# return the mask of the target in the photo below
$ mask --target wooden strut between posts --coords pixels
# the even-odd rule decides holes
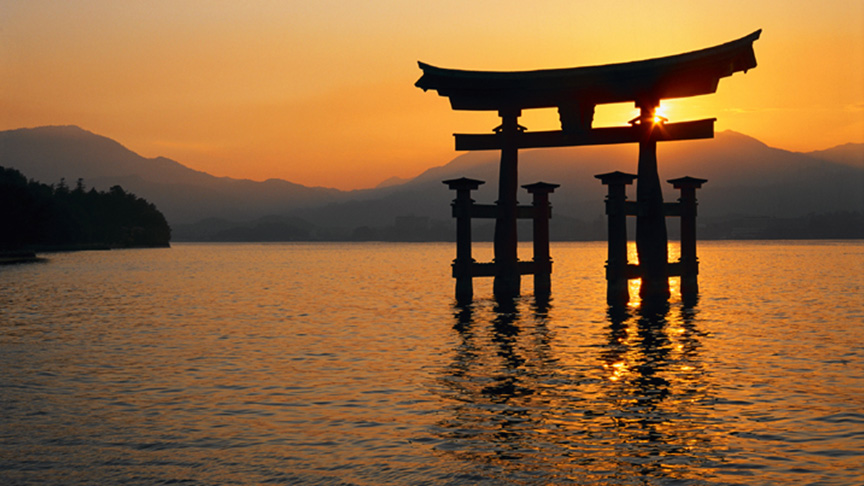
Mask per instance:
[[[470,267],[471,277],[494,277],[496,274],[496,262],[472,262]],[[517,266],[520,275],[532,275],[537,273],[538,267],[537,262],[533,261],[518,261]],[[461,271],[458,267],[458,264],[454,262],[452,265],[452,275],[455,279],[461,276]],[[546,267],[549,273],[551,273],[552,264],[551,260]]]
[[[667,217],[681,217],[683,211],[681,202],[663,202],[664,215]],[[640,207],[637,202],[628,200],[624,202],[625,211],[627,216],[640,216],[644,211]]]
[[[681,277],[684,273],[683,265],[681,261],[667,262],[667,271],[669,277]],[[635,264],[628,264],[626,266],[626,273],[625,273],[627,280],[639,279],[643,277],[643,271],[639,265]]]
[[[469,217],[473,219],[496,219],[498,216],[498,206],[493,204],[480,204],[472,203],[469,212]],[[535,219],[535,206],[519,205],[517,209],[516,219]],[[459,217],[463,210],[454,205],[452,208],[452,217]],[[551,208],[550,213],[547,218],[551,218]]]

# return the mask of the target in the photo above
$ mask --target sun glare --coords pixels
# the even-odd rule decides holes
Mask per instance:
[[[662,106],[657,106],[654,110],[649,119],[652,125],[657,125],[666,123],[668,120],[668,110]],[[637,106],[635,109],[631,109],[631,113],[633,117],[628,123],[632,125],[638,123],[643,123],[646,121],[641,117],[643,116],[640,109]]]
[[[667,110],[662,106],[658,106],[654,111],[652,122],[655,125],[667,122],[668,121],[667,114]]]

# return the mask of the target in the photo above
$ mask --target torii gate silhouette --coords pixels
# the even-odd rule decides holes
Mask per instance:
[[[478,110],[497,111],[503,122],[490,134],[455,134],[456,150],[501,150],[501,155],[494,241],[494,293],[496,297],[517,296],[520,292],[520,267],[517,255],[517,227],[518,149],[529,148],[628,143],[639,143],[638,173],[632,178],[637,178],[636,242],[639,261],[637,276],[642,278],[640,294],[643,301],[667,301],[669,296],[669,269],[664,206],[657,165],[656,144],[660,141],[713,138],[715,118],[673,123],[654,116],[661,99],[687,97],[715,93],[721,78],[756,67],[753,43],[762,34],[759,30],[744,37],[721,45],[677,55],[633,62],[574,68],[513,72],[472,71],[440,68],[419,62],[423,75],[414,85],[425,90],[431,89],[448,98],[453,110]],[[626,126],[596,128],[592,126],[595,105],[633,101],[641,113]],[[523,109],[557,108],[560,116],[561,131],[529,132],[517,123]],[[611,297],[612,280],[607,269],[610,303],[621,303]],[[610,238],[610,261],[613,243]],[[692,211],[695,218],[695,197]]]

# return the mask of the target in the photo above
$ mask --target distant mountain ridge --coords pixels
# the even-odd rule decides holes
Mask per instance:
[[[825,150],[808,152],[807,155],[813,158],[835,162],[851,166],[860,168],[864,167],[864,144],[856,143],[848,143]]]
[[[26,128],[0,132],[0,161],[12,161],[28,171],[28,176],[44,183],[53,183],[64,177],[68,182],[82,178],[86,180],[119,177],[139,176],[146,173],[146,178],[152,182],[175,183],[205,183],[215,178],[209,174],[186,167],[179,163],[163,157],[150,159],[142,157],[112,139],[88,131],[76,126],[48,126],[35,128]]]
[[[248,219],[294,207],[322,204],[336,200],[342,192],[335,189],[309,187],[277,179],[260,182],[219,177],[191,169],[165,157],[145,158],[135,153],[113,140],[73,126],[50,126],[0,132],[0,165],[18,169],[29,178],[50,184],[65,178],[70,185],[80,177],[90,187],[106,189],[114,185],[121,185],[127,190],[145,197],[159,207],[171,223],[189,223],[214,215],[229,218]]]
[[[373,189],[347,191],[302,185],[275,179],[262,182],[216,177],[162,157],[144,158],[110,139],[73,126],[11,130],[0,132],[0,165],[17,169],[30,178],[54,184],[62,177],[70,184],[83,177],[86,186],[104,189],[116,184],[154,203],[166,215],[177,239],[329,239],[392,238],[451,239],[450,202],[454,195],[440,181],[465,176],[487,181],[472,197],[480,203],[495,201],[499,155],[494,151],[464,153],[409,180],[389,179]],[[799,153],[770,147],[751,137],[731,131],[718,132],[714,139],[662,143],[658,148],[661,181],[688,175],[710,181],[697,193],[701,222],[730,218],[802,218],[812,214],[852,212],[864,214],[864,144],[848,144],[817,152]],[[593,175],[618,170],[635,173],[639,148],[635,144],[527,150],[520,151],[519,184],[543,181],[562,185],[551,197],[553,208],[553,238],[581,238],[589,231],[602,232],[605,189]],[[674,201],[678,194],[665,182],[666,201]],[[528,203],[530,197],[520,189],[519,202]],[[631,200],[636,194],[632,186],[627,190]],[[478,222],[480,235],[488,222]]]

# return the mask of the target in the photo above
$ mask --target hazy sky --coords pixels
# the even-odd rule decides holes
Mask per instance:
[[[762,38],[754,44],[759,67],[721,80],[717,94],[664,103],[670,121],[717,117],[716,129],[744,132],[776,147],[799,151],[822,149],[848,142],[864,142],[864,0],[585,1],[353,0],[264,1],[126,0],[72,1],[0,0],[0,129],[73,124],[114,139],[146,157],[164,156],[215,175],[254,179],[281,178],[300,183],[348,189],[370,187],[391,176],[411,177],[455,158],[452,133],[489,132],[499,121],[494,113],[452,112],[446,99],[412,86],[421,74],[416,61],[463,69],[519,70],[604,64],[670,55],[724,43],[763,28]],[[625,124],[636,111],[629,105],[598,108],[594,126]],[[557,128],[556,111],[526,112],[520,122],[531,130]]]

